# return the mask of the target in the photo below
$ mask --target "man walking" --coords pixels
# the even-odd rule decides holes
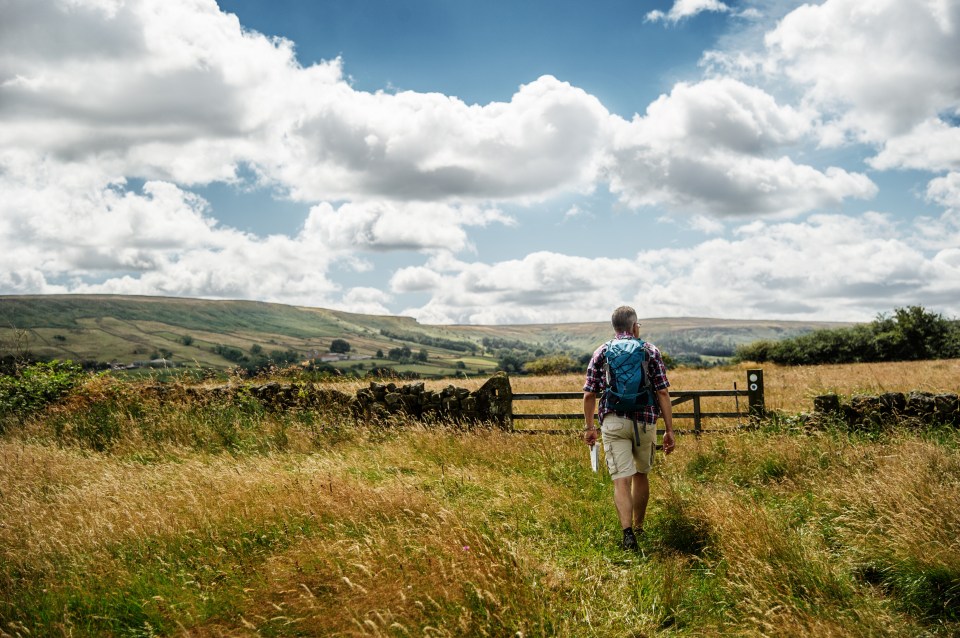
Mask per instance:
[[[652,466],[656,447],[656,423],[659,415],[664,421],[663,451],[669,455],[674,448],[672,413],[665,365],[658,347],[639,339],[640,327],[635,310],[627,305],[614,310],[612,317],[615,338],[599,347],[592,356],[587,369],[583,403],[585,423],[584,441],[590,446],[597,442],[598,431],[594,424],[594,415],[600,395],[599,416],[606,463],[614,484],[614,500],[623,532],[622,547],[629,550],[638,549],[637,535],[643,533],[643,524],[649,496],[648,474]],[[607,351],[616,352],[616,368],[637,367],[646,356],[645,375],[652,395],[645,405],[634,405],[634,409],[622,411],[615,409],[616,399],[610,395],[611,374]]]

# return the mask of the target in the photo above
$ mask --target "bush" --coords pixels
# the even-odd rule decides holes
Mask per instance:
[[[526,373],[534,375],[557,375],[580,371],[581,367],[577,361],[568,355],[554,355],[536,359],[523,364],[523,369]]]
[[[52,361],[31,364],[21,369],[17,374],[0,376],[0,431],[4,430],[4,423],[11,417],[15,417],[21,424],[30,415],[41,410],[67,393],[79,383],[82,378],[82,368],[71,361]]]
[[[499,357],[497,370],[505,372],[509,374],[523,374],[525,370],[524,366],[526,362],[522,357],[512,354],[505,354]]]

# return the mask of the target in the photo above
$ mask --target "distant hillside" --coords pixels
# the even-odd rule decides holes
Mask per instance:
[[[333,358],[329,351],[334,340],[345,340],[351,348],[343,360],[323,362],[338,368],[362,372],[378,366],[428,376],[452,376],[458,372],[484,375],[497,367],[497,357],[506,351],[518,352],[528,358],[561,352],[576,357],[585,355],[610,336],[609,322],[496,326],[425,326],[408,317],[378,316],[250,301],[218,301],[178,298],[96,295],[47,295],[41,296],[0,296],[0,355],[28,352],[41,357],[130,364],[162,358],[174,364],[225,369],[235,365],[237,355],[283,353],[302,361]],[[836,327],[848,324],[813,322],[751,321],[687,318],[642,319],[643,335],[678,360],[729,356],[738,344],[792,337],[821,328]]]
[[[842,327],[850,324],[831,322],[798,322],[763,320],[734,320],[699,318],[641,318],[641,336],[657,345],[676,359],[685,355],[709,357],[727,357],[732,355],[736,346],[762,340],[778,340],[808,333],[817,329]],[[613,336],[609,321],[583,323],[494,326],[455,326],[458,334],[469,335],[476,339],[514,340],[545,349],[558,349],[573,353],[591,353],[598,345]]]

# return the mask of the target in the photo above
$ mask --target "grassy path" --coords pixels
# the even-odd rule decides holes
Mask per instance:
[[[568,636],[738,635],[801,636],[883,636],[956,635],[960,630],[960,440],[954,431],[927,435],[897,433],[869,439],[834,433],[805,437],[778,431],[680,442],[678,452],[659,465],[652,479],[653,494],[643,557],[619,551],[608,477],[590,472],[585,449],[575,438],[405,429],[358,431],[317,452],[210,453],[171,448],[98,454],[9,437],[0,444],[0,625],[7,635],[83,635]]]

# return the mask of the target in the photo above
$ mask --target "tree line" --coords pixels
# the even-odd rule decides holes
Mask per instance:
[[[787,365],[806,365],[960,358],[960,321],[947,319],[920,306],[896,308],[892,315],[881,314],[872,322],[845,328],[819,330],[793,338],[776,341],[765,340],[737,347],[735,361],[769,362]]]
[[[460,352],[465,352],[476,353],[479,348],[475,343],[467,341],[449,339],[411,332],[403,332],[381,328],[379,333],[385,337],[402,341],[410,341],[421,345]]]
[[[253,375],[263,371],[273,366],[281,367],[298,362],[301,357],[297,352],[291,349],[283,350],[272,350],[268,355],[259,344],[253,344],[247,354],[238,348],[221,344],[211,347],[211,351],[236,364],[237,368],[248,374]]]

